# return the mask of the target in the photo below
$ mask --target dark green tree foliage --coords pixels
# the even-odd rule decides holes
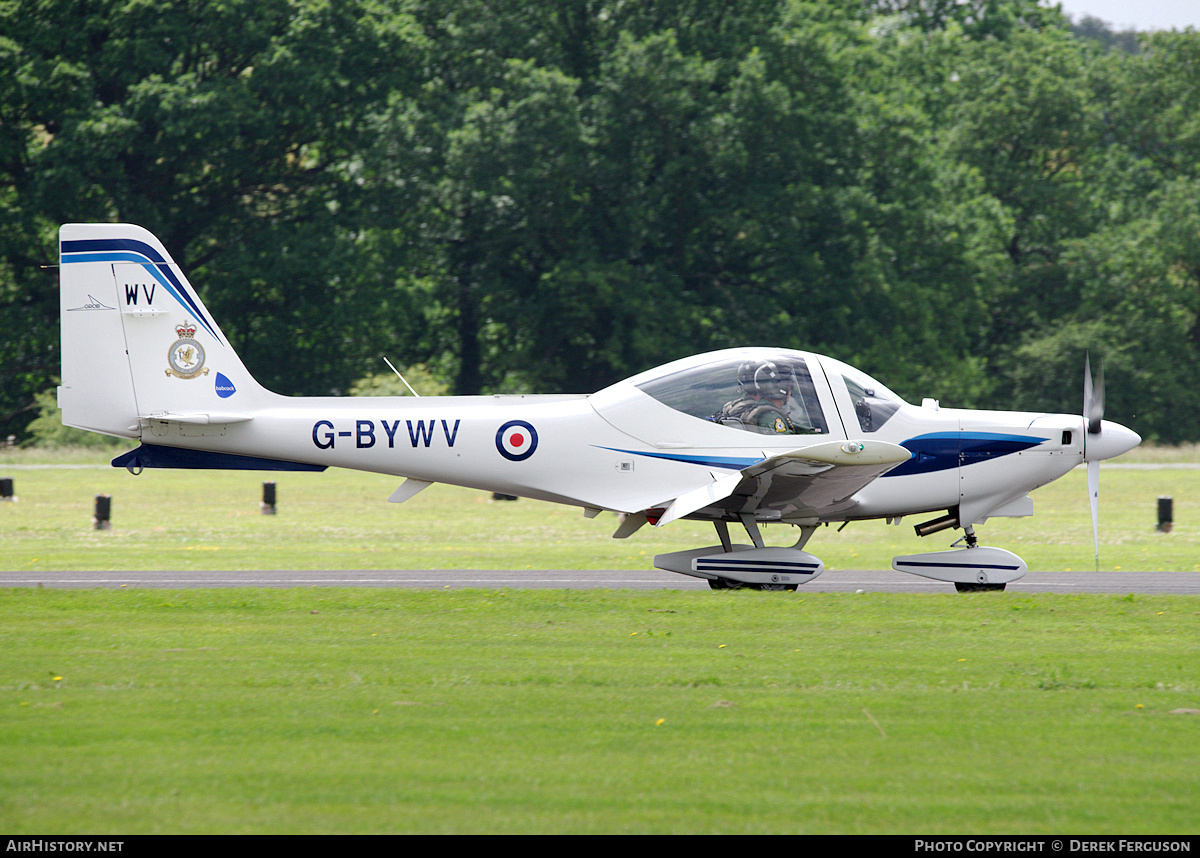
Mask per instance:
[[[58,68],[53,59],[29,58],[16,38],[9,4],[0,7],[0,442],[12,432],[20,432],[36,415],[34,396],[51,385],[58,372],[58,304],[57,271],[41,267],[56,262],[57,252],[50,224],[32,201],[38,174],[33,159],[50,137],[39,107],[44,92],[70,89],[72,70]]]
[[[850,24],[818,6],[751,4],[737,11],[718,3],[666,4],[599,9],[590,20],[558,11],[536,28],[525,5],[509,16],[503,3],[486,15],[449,16],[437,5],[417,11],[438,57],[464,58],[432,76],[414,109],[406,104],[391,127],[409,136],[409,148],[430,153],[425,174],[402,179],[420,192],[418,207],[435,214],[421,225],[430,254],[423,269],[443,283],[437,302],[457,318],[457,387],[462,393],[511,383],[555,389],[590,390],[663,360],[701,348],[753,341],[800,345],[828,326],[809,323],[828,305],[829,283],[844,280],[852,265],[838,228],[837,189],[851,179],[854,153],[848,71],[837,44]],[[548,58],[564,63],[554,73],[537,65]]]
[[[335,391],[372,348],[376,328],[361,307],[375,304],[378,288],[393,289],[394,280],[368,277],[371,267],[354,252],[359,201],[350,164],[364,144],[365,118],[405,81],[406,17],[365,3],[271,0],[248,2],[17,2],[5,4],[2,43],[9,47],[0,77],[20,82],[19,96],[4,106],[19,111],[5,124],[7,166],[25,221],[36,217],[46,261],[53,261],[53,226],[71,220],[128,220],[155,231],[194,280],[251,368],[265,383],[283,391]],[[4,302],[8,318],[32,302],[48,310],[56,303],[52,278],[30,280],[28,255],[6,254],[17,301]]]
[[[1102,143],[1092,153],[1091,190],[1101,217],[1093,231],[1067,244],[1064,256],[1070,284],[1081,295],[1077,308],[1056,320],[1054,328],[1080,340],[1079,332],[1093,332],[1089,345],[1101,348],[1117,368],[1118,382],[1110,399],[1146,436],[1167,441],[1196,440],[1200,433],[1200,401],[1195,394],[1200,382],[1200,160],[1200,33],[1152,33],[1143,40],[1144,51],[1133,57],[1114,52],[1094,71],[1092,85],[1104,98],[1098,121]],[[1054,342],[1054,330],[1029,341],[1033,347]]]
[[[951,84],[952,70],[937,68],[947,40],[940,35],[912,39],[912,30],[893,21],[872,28],[856,54],[855,139],[861,153],[849,202],[853,215],[845,239],[852,241],[856,256],[852,276],[839,288],[842,309],[852,320],[836,349],[842,357],[886,378],[888,384],[913,396],[936,395],[958,405],[974,405],[984,400],[994,384],[983,370],[980,344],[987,328],[979,268],[972,258],[978,235],[981,190],[977,177],[960,163],[945,158],[945,146],[923,102]]]
[[[757,343],[819,350],[860,365],[909,397],[938,396],[947,404],[1078,411],[1085,351],[1106,361],[1110,415],[1161,441],[1197,439],[1200,330],[1200,132],[1200,35],[1192,32],[1145,36],[1140,54],[1108,50],[1037,0],[736,0],[343,0],[200,0],[171,4],[131,0],[6,0],[0,4],[0,406],[0,432],[19,430],[57,371],[57,292],[53,270],[56,225],[69,220],[133,220],[163,236],[259,379],[282,392],[339,392],[381,369],[379,356],[429,367],[460,393],[518,389],[588,391],[657,363],[708,348]]]
[[[1084,76],[1085,58],[1067,32],[1021,30],[1003,43],[988,41],[974,43],[961,53],[946,139],[950,154],[981,178],[983,194],[994,203],[994,222],[988,225],[996,253],[1002,253],[1009,263],[996,269],[985,293],[993,358],[1027,334],[1071,310],[1079,298],[1069,290],[1060,260],[1063,242],[1087,234],[1095,225],[1094,198],[1089,194],[1088,155],[1093,146],[1090,91],[1079,85]]]

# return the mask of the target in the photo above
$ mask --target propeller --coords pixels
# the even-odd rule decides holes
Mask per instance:
[[[1119,456],[1140,444],[1141,438],[1137,433],[1120,424],[1103,420],[1104,404],[1104,386],[1103,367],[1101,366],[1097,381],[1093,382],[1089,355],[1085,360],[1084,403],[1083,421],[1085,426],[1084,449],[1084,460],[1087,465],[1087,478],[1092,520],[1095,557],[1097,571],[1099,566],[1098,511],[1099,477],[1099,465],[1101,461]]]
[[[1103,364],[1100,368],[1098,383],[1093,383],[1090,364],[1090,354],[1086,354],[1085,359],[1084,416],[1088,423],[1088,433],[1092,435],[1100,435],[1102,428],[1102,420],[1104,409],[1104,387]]]
[[[1090,354],[1085,355],[1084,408],[1083,414],[1087,434],[1084,447],[1087,466],[1087,479],[1093,534],[1095,563],[1097,572],[1099,567],[1098,514],[1099,468],[1101,457],[1089,455],[1101,446],[1093,441],[1100,441],[1103,426],[1104,398],[1104,389],[1103,366],[1101,365],[1098,384],[1094,384],[1090,365]]]

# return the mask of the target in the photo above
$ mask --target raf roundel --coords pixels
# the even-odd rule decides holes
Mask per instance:
[[[530,423],[518,420],[513,420],[502,425],[496,435],[496,448],[502,456],[511,461],[518,462],[526,460],[535,452],[538,442],[537,432]]]

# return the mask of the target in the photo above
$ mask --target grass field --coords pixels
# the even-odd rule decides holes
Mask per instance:
[[[942,595],[474,590],[68,590],[0,588],[0,831],[20,833],[490,833],[561,832],[1195,834],[1200,820],[1200,598],[1181,596]],[[711,540],[711,529],[682,522],[621,541],[608,538],[615,521],[528,501],[494,504],[483,494],[436,486],[401,507],[384,503],[396,480],[352,473],[279,474],[279,515],[259,515],[262,474],[126,472],[92,467],[42,469],[30,454],[5,454],[19,502],[0,505],[0,569],[313,568],[647,568],[654,553]],[[1102,566],[1196,571],[1196,470],[1105,470],[1102,479]],[[1091,568],[1091,535],[1082,473],[1036,492],[1034,518],[988,522],[985,540],[1016,550],[1035,568]],[[863,524],[818,534],[811,547],[833,568],[888,568],[892,553],[939,548],[903,527]],[[114,529],[98,533],[89,526],[94,493],[113,494]],[[1175,532],[1154,533],[1155,497],[1175,497]],[[65,454],[54,463],[88,465],[89,454]],[[790,542],[784,529],[768,529],[770,542]]]
[[[419,590],[54,591],[0,590],[0,829],[12,833],[353,832],[1194,833],[1200,820],[1200,599],[1189,597],[825,594]]]
[[[54,457],[35,451],[0,454],[0,475],[13,475],[18,503],[0,505],[1,570],[310,569],[647,569],[657,553],[715,543],[712,526],[682,521],[657,529],[646,527],[625,541],[610,538],[618,523],[610,513],[588,521],[578,509],[532,501],[492,502],[489,494],[437,484],[404,504],[386,503],[399,478],[337,470],[317,474],[204,471],[146,471],[140,477],[104,465],[105,455],[75,451]],[[1121,458],[1127,462],[1166,465],[1154,470],[1103,469],[1101,484],[1101,568],[1200,571],[1200,472],[1162,461],[1193,453],[1152,449]],[[981,541],[1014,550],[1035,570],[1074,570],[1095,568],[1084,473],[1081,469],[1033,493],[1034,517],[990,520],[979,528]],[[820,530],[807,547],[831,569],[890,569],[892,556],[944,548],[960,533],[949,531],[921,540],[910,527],[920,519],[906,518],[898,528],[873,521]],[[113,527],[108,532],[91,529],[94,495],[112,495]],[[1157,497],[1173,496],[1176,526],[1169,535],[1155,532]],[[264,479],[277,482],[278,516],[263,516],[258,512]],[[769,544],[792,544],[798,531],[786,526],[767,526],[764,532]]]

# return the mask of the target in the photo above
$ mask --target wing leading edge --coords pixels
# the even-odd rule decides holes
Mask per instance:
[[[737,516],[752,515],[763,517],[760,511],[770,510],[773,514],[765,517],[782,519],[816,517],[841,503],[879,476],[909,460],[911,451],[889,442],[869,441],[830,441],[781,454],[770,456],[734,474],[719,476],[715,474],[712,482],[681,495],[671,502],[657,522],[660,526],[710,507],[715,507]]]

